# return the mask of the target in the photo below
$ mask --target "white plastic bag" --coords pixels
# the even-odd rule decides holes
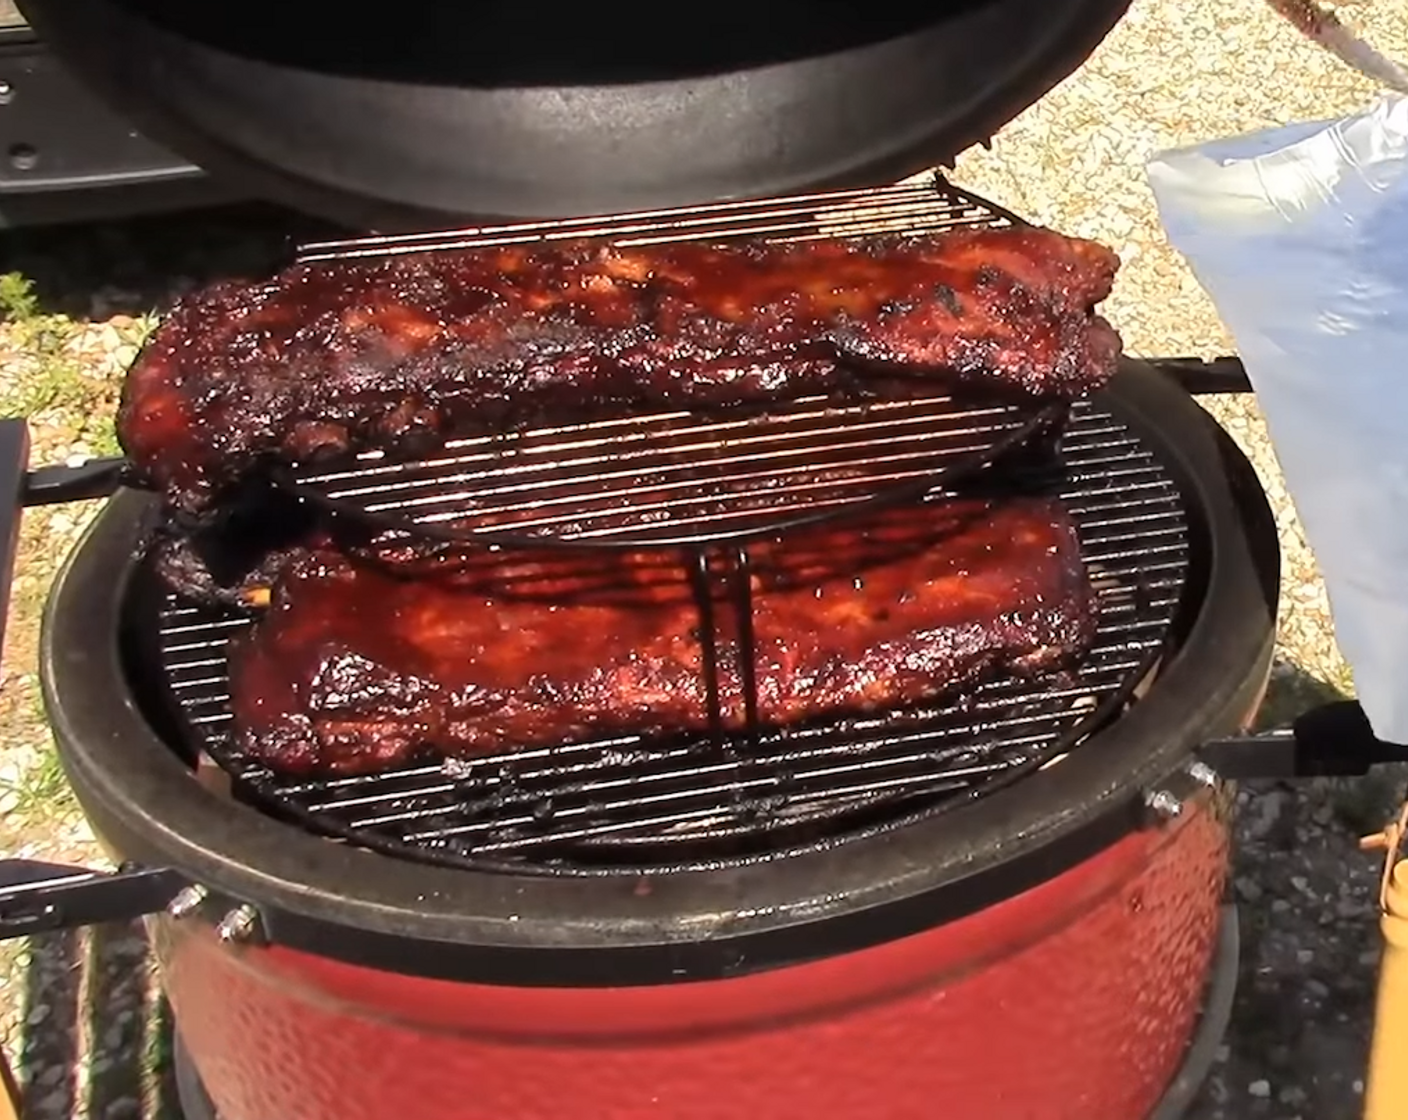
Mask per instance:
[[[1359,700],[1378,738],[1408,744],[1408,99],[1392,94],[1352,118],[1293,126],[1158,154],[1147,169],[1170,242],[1184,255],[1234,337],[1258,398],[1288,486],[1326,580],[1338,641],[1354,675]]]

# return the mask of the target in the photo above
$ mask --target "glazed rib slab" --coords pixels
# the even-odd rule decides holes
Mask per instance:
[[[410,578],[316,545],[293,557],[274,583],[271,608],[231,645],[231,694],[237,747],[283,774],[374,773],[423,754],[464,757],[618,734],[702,731],[708,724],[697,607],[679,559],[663,552],[490,554]],[[816,717],[881,710],[948,692],[1000,672],[1028,674],[1069,665],[1087,648],[1095,629],[1095,608],[1072,522],[1058,501],[1016,498],[1000,504],[967,499],[877,515],[843,529],[812,530],[752,549],[758,711],[764,724],[784,725]],[[743,718],[733,616],[719,604],[720,690],[725,721],[736,727]]]
[[[710,411],[828,395],[840,403],[895,391],[896,381],[1042,397],[1074,398],[1100,387],[1113,374],[1121,344],[1116,332],[1092,310],[1110,291],[1119,258],[1105,246],[1038,228],[1017,227],[774,244],[715,246],[693,243],[623,248],[579,241],[301,263],[262,283],[218,283],[175,307],[128,371],[118,419],[119,440],[140,478],[188,515],[208,511],[230,486],[266,461],[306,462],[372,447],[424,455],[448,434],[487,434],[659,408]]]

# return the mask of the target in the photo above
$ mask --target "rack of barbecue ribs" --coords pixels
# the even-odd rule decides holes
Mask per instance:
[[[425,753],[463,757],[588,739],[605,734],[703,731],[709,727],[700,638],[701,612],[679,558],[654,552],[464,553],[460,563],[412,578],[315,542],[287,562],[273,584],[270,609],[231,642],[230,673],[235,746],[282,774],[371,773]],[[1032,674],[1066,666],[1083,653],[1094,636],[1096,609],[1070,516],[1054,499],[1022,498],[995,503],[970,498],[875,514],[840,528],[810,529],[751,547],[752,627],[759,722],[777,726],[825,715],[887,709],[964,687],[995,673]],[[715,609],[718,688],[726,730],[744,719],[735,615]]]
[[[173,509],[198,515],[264,462],[307,463],[362,450],[429,451],[450,433],[484,435],[652,409],[706,411],[823,396],[850,403],[893,390],[897,381],[932,391],[936,384],[1031,397],[1066,400],[1098,388],[1113,374],[1121,344],[1115,330],[1092,310],[1110,292],[1119,258],[1105,246],[1038,228],[1021,226],[774,244],[613,246],[580,241],[302,262],[261,283],[220,282],[176,306],[153,335],[127,375],[119,414],[118,435],[138,481],[161,491]]]

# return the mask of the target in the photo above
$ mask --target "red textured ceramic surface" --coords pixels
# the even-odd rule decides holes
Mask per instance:
[[[207,926],[161,919],[156,930],[167,989],[182,1033],[223,1120],[886,1120],[1144,1120],[1177,1066],[1191,1034],[1213,946],[1228,852],[1226,826],[1212,811],[1198,810],[1163,828],[1135,835],[1060,877],[980,914],[888,945],[816,963],[732,980],[640,989],[519,989],[407,979],[275,948],[231,950],[218,944]]]

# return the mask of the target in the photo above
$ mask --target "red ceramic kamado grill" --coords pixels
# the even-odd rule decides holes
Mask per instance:
[[[282,777],[233,747],[224,646],[249,616],[180,600],[155,577],[144,547],[162,514],[117,461],[28,471],[23,422],[3,428],[7,490],[19,505],[111,494],[55,585],[46,619],[41,673],[64,769],[118,873],[12,865],[0,899],[0,930],[8,935],[145,914],[176,1024],[182,1103],[190,1120],[456,1120],[918,1117],[1137,1120],[1180,1115],[1207,1068],[1228,1015],[1236,957],[1235,913],[1225,904],[1231,777],[1324,770],[1330,736],[1341,772],[1386,758],[1352,705],[1318,711],[1281,736],[1244,737],[1269,674],[1279,570],[1275,524],[1251,467],[1191,394],[1246,390],[1237,362],[1125,361],[1113,384],[1066,415],[1054,457],[1022,458],[1052,419],[1000,405],[907,400],[849,410],[802,403],[764,421],[640,415],[525,433],[506,456],[483,439],[458,439],[425,459],[309,465],[282,481],[290,516],[357,515],[403,531],[499,515],[570,544],[667,543],[731,589],[712,609],[749,624],[748,537],[883,502],[916,510],[1000,460],[1067,503],[1101,609],[1093,646],[1075,671],[983,684],[963,697],[780,730],[749,721],[687,741],[619,737],[324,779]],[[1123,0],[980,0],[856,13],[846,5],[717,6],[667,30],[657,9],[536,12],[513,5],[400,5],[395,35],[380,23],[298,28],[281,5],[198,6],[149,0],[29,0],[24,11],[67,59],[160,141],[275,198],[390,233],[302,248],[306,261],[593,237],[639,244],[1013,225],[1021,219],[936,177],[882,187],[980,141],[1076,66],[1122,13]],[[701,617],[708,693],[719,707],[710,618]]]

